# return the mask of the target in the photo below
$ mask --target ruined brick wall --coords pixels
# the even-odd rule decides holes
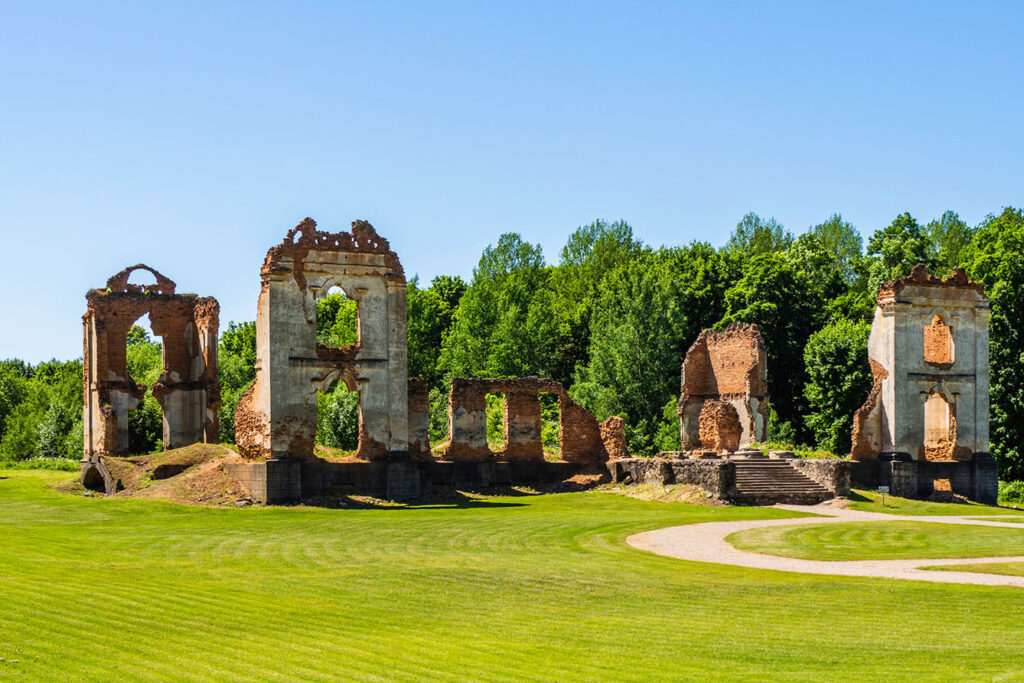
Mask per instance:
[[[154,334],[161,337],[164,369],[151,391],[163,410],[163,441],[166,448],[175,448],[197,442],[217,442],[220,396],[216,354],[219,307],[215,298],[176,293],[176,284],[148,266],[140,264],[125,269],[107,280],[106,288],[92,290],[86,294],[87,310],[83,317],[84,449],[86,458],[125,453],[127,446],[127,412],[136,408],[147,388],[129,376],[126,363],[127,332],[137,320],[148,313]],[[135,270],[148,270],[157,280],[153,285],[128,284],[128,279]]]
[[[879,289],[868,349],[874,382],[866,403],[854,414],[852,460],[874,460],[882,453],[905,453],[918,460],[965,460],[988,451],[988,333],[989,305],[982,286],[969,280],[962,268],[956,268],[950,277],[942,279],[929,275],[924,265],[917,264],[910,275],[885,283]]]
[[[600,429],[601,439],[610,460],[629,458],[628,448],[625,436],[625,421],[620,416],[611,416],[604,421],[599,425]]]
[[[699,418],[699,429],[701,444],[705,449],[721,452],[738,450],[740,445],[741,430],[739,416],[733,405],[716,399],[709,399],[704,402]]]
[[[408,379],[409,452],[415,456],[424,457],[429,457],[431,453],[429,438],[429,393],[426,380],[417,377]]]
[[[853,428],[851,460],[872,460],[878,457],[880,447],[880,436],[877,432],[876,426],[878,413],[880,409],[880,396],[883,382],[888,376],[888,372],[877,360],[869,359],[873,377],[873,385],[866,402],[855,412],[853,420]]]
[[[587,465],[603,462],[609,457],[605,439],[614,442],[617,435],[615,422],[607,425],[605,435],[594,416],[572,400],[559,382],[545,378],[527,377],[494,379],[472,378],[452,378],[449,399],[449,440],[445,447],[444,458],[448,460],[482,460],[494,457],[511,460],[542,460],[544,455],[541,433],[542,419],[539,395],[547,392],[557,396],[560,412],[560,426],[561,460]],[[503,394],[505,398],[503,411],[504,423],[504,448],[500,454],[492,454],[486,439],[486,394]]]
[[[317,391],[326,391],[335,380],[344,381],[351,391],[359,391],[359,444],[356,457],[379,460],[390,451],[409,451],[409,388],[407,372],[406,289],[404,270],[388,242],[365,221],[354,221],[350,232],[321,233],[309,217],[287,233],[283,241],[269,249],[261,270],[262,284],[257,313],[257,378],[236,412],[236,436],[241,454],[248,459],[285,458],[312,459],[317,427]],[[327,347],[316,342],[316,301],[336,285],[357,303],[358,343],[342,348]]]
[[[727,402],[735,411],[740,440],[730,451],[744,445],[765,440],[768,410],[768,397],[766,375],[766,356],[762,337],[757,326],[734,323],[724,330],[704,330],[688,351],[681,371],[681,394],[677,407],[681,425],[680,435],[683,450],[691,450],[708,447],[702,434],[704,422],[702,416],[707,401]],[[733,445],[733,425],[723,425],[725,438],[709,437],[710,442]]]
[[[924,327],[924,362],[947,370],[952,366],[954,349],[951,329],[948,325],[944,324],[939,316],[933,316],[932,322]]]

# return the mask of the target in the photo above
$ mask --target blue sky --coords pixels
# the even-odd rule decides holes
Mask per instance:
[[[952,208],[971,224],[1004,206],[1024,204],[1024,55],[1019,36],[1024,10],[1021,3],[513,3],[45,3],[0,5],[0,225],[4,257],[0,276],[0,356],[37,360],[80,357],[84,293],[130,263],[145,262],[178,282],[179,290],[217,296],[223,321],[254,319],[260,265],[266,250],[307,214],[332,231],[364,217],[392,242],[409,275],[470,274],[483,248],[509,230],[541,244],[552,263],[570,231],[597,218],[626,219],[648,244],[722,243],[748,210],[775,217],[796,233],[838,211],[867,235],[905,210],[924,222]]]

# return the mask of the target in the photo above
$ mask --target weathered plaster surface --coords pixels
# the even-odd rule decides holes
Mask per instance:
[[[991,310],[981,285],[970,281],[960,267],[946,280],[930,276],[920,263],[910,275],[880,286],[868,347],[875,383],[866,403],[854,415],[853,460],[873,460],[883,453],[907,453],[914,459],[943,461],[970,459],[974,453],[989,451],[988,323]]]
[[[269,250],[261,270],[262,287],[258,302],[256,379],[251,389],[240,398],[236,415],[236,434],[240,453],[248,459],[285,458],[312,458],[317,426],[317,390],[327,390],[336,379],[345,382],[349,389],[359,393],[359,444],[357,455],[366,459],[381,459],[390,451],[408,451],[409,439],[406,316],[406,284],[403,268],[388,242],[365,221],[353,221],[351,232],[327,233],[316,230],[316,223],[308,217],[288,233],[282,242]],[[316,301],[336,285],[358,304],[358,343],[344,348],[329,348],[316,342]]]

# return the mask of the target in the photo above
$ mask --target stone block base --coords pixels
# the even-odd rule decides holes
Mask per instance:
[[[883,453],[876,460],[850,461],[852,484],[863,488],[876,489],[880,486],[888,486],[891,495],[914,499],[928,499],[935,490],[935,480],[948,481],[951,492],[982,504],[996,505],[998,496],[998,467],[990,455],[986,453],[975,453],[971,459],[958,461],[942,461],[914,460],[907,453]]]
[[[249,494],[261,502],[269,504],[296,502],[301,498],[301,466],[298,460],[273,459],[259,462],[238,462],[225,464],[225,472],[236,479]]]
[[[613,483],[627,483],[687,484],[697,486],[706,494],[721,499],[728,499],[736,494],[736,465],[728,460],[659,458],[629,458],[610,461],[608,467]]]
[[[526,485],[534,486],[558,483],[572,477],[582,469],[583,465],[562,461],[552,462],[540,460],[484,461],[450,461],[418,460],[403,452],[392,452],[383,460],[348,462],[333,462],[321,459],[307,460],[270,460],[263,462],[240,462],[225,464],[226,473],[238,479],[245,490],[256,499],[269,504],[295,502],[301,499],[323,494],[336,487],[343,487],[359,494],[401,502],[415,501],[427,490],[484,490],[495,486]]]

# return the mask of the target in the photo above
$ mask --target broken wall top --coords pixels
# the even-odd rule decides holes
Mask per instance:
[[[926,266],[919,262],[907,276],[884,283],[880,286],[877,295],[877,305],[888,306],[899,303],[916,303],[920,300],[929,300],[940,299],[948,301],[959,301],[966,305],[987,305],[988,301],[982,284],[969,279],[964,269],[960,267],[954,268],[952,274],[944,279],[929,274]]]
[[[261,270],[261,275],[264,279],[276,272],[292,272],[301,288],[306,288],[304,270],[319,261],[334,265],[354,262],[349,258],[339,260],[338,255],[370,256],[363,265],[383,265],[387,271],[383,274],[390,278],[404,280],[404,272],[397,255],[390,247],[388,240],[377,234],[371,223],[361,220],[353,221],[351,232],[328,233],[317,230],[315,221],[308,217],[288,232],[281,243],[270,248]]]
[[[687,352],[682,368],[681,392],[684,396],[738,396],[767,396],[765,346],[757,324],[734,323],[723,330],[703,330]]]

